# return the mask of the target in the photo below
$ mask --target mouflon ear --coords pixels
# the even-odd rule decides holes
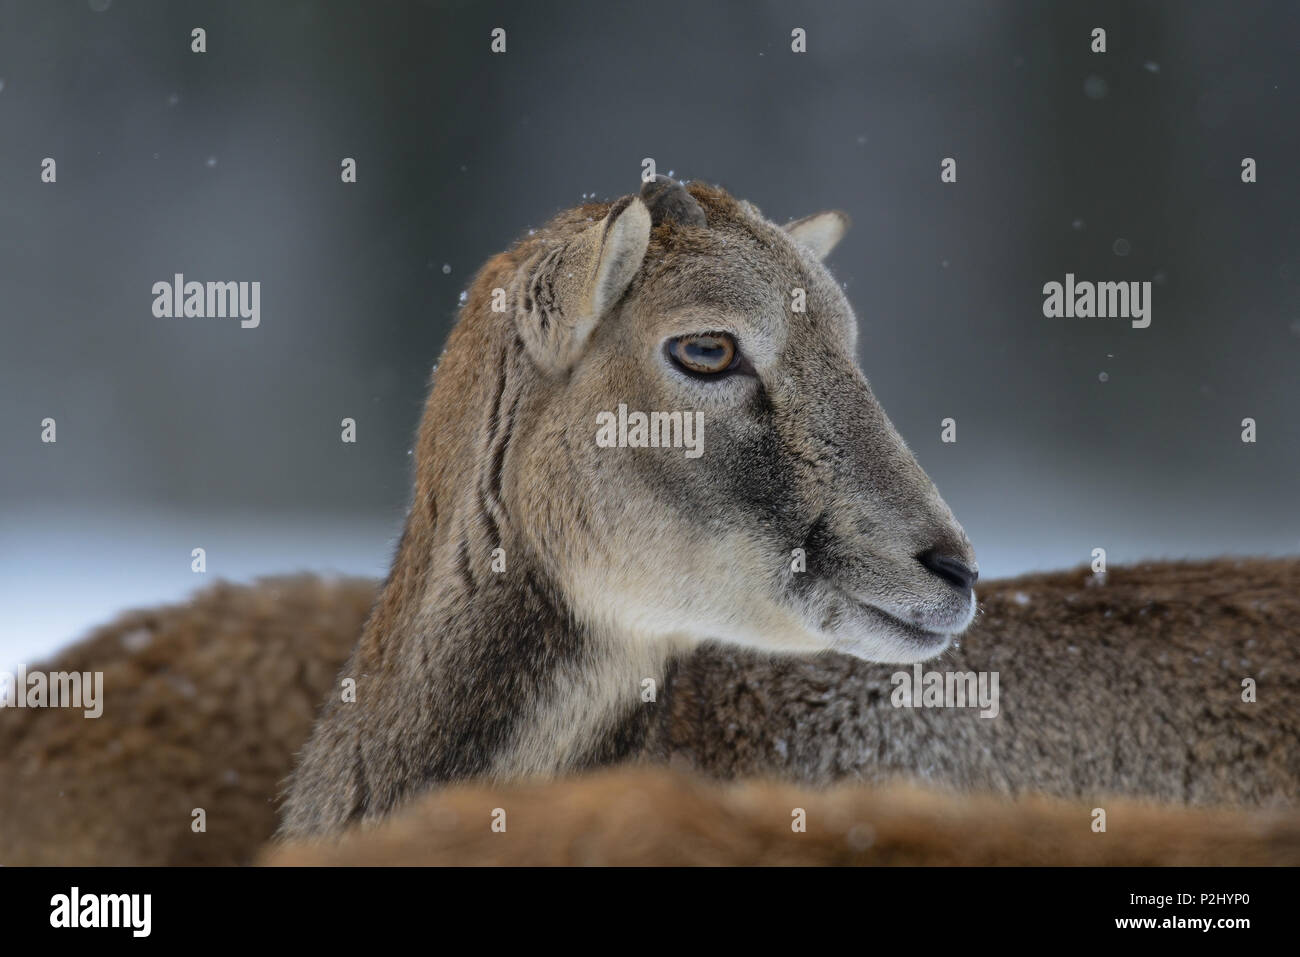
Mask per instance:
[[[551,373],[566,371],[578,360],[594,327],[623,294],[645,258],[651,227],[651,213],[640,197],[626,197],[616,202],[604,219],[579,233],[566,243],[544,253],[521,268],[515,291],[516,319],[524,345],[537,366]]]
[[[824,260],[844,236],[850,224],[848,215],[838,210],[817,213],[789,223],[784,227],[794,241],[810,249],[818,260]]]

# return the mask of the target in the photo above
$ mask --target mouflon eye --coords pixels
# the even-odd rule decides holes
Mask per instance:
[[[668,352],[673,361],[686,371],[699,375],[711,375],[727,371],[735,365],[740,355],[734,339],[728,333],[709,333],[682,336],[668,341]]]

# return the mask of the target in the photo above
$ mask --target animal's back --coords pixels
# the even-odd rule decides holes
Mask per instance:
[[[825,791],[769,781],[723,785],[665,769],[623,768],[565,780],[496,787],[468,783],[422,797],[376,827],[355,827],[338,839],[300,841],[266,848],[262,863],[297,866],[330,865],[696,866],[701,865],[1300,865],[1300,814],[1293,809],[1239,811],[1161,807],[1131,800],[1109,801],[1105,831],[1095,830],[1091,804],[1029,797],[1008,801],[984,795],[950,795],[902,784],[879,787],[843,785]]]
[[[1137,795],[1186,804],[1286,805],[1300,799],[1300,672],[1295,653],[1300,607],[1300,560],[1224,560],[1190,563],[1156,563],[1114,568],[1102,579],[1083,569],[991,583],[981,590],[981,616],[957,648],[920,667],[921,672],[998,673],[997,717],[980,718],[980,707],[894,707],[892,674],[914,675],[914,666],[877,665],[838,655],[779,660],[713,646],[679,672],[668,696],[673,713],[659,747],[683,762],[727,777],[773,774],[815,783],[851,776],[874,780],[902,776],[963,789],[1012,794],[1034,792],[1069,797],[1112,794]]]
[[[374,582],[300,577],[269,578],[252,585],[218,584],[202,591],[187,603],[125,613],[47,663],[30,665],[31,670],[103,672],[103,714],[91,720],[78,709],[0,709],[0,865],[244,864],[274,829],[275,799],[296,751],[306,739],[321,699],[355,640],[375,595]],[[203,810],[205,830],[196,832],[194,810]]]

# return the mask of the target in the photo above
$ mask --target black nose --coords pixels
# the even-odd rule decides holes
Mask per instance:
[[[917,555],[917,560],[934,574],[960,589],[970,589],[978,578],[978,571],[970,567],[963,561],[948,555],[941,554],[936,548]]]

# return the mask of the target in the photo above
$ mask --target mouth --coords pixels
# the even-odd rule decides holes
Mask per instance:
[[[841,588],[830,585],[831,599],[821,620],[821,631],[832,639],[835,650],[868,660],[891,663],[911,663],[932,658],[947,649],[954,637],[964,631],[969,619],[958,628],[942,630],[904,619],[874,604],[860,600]]]

